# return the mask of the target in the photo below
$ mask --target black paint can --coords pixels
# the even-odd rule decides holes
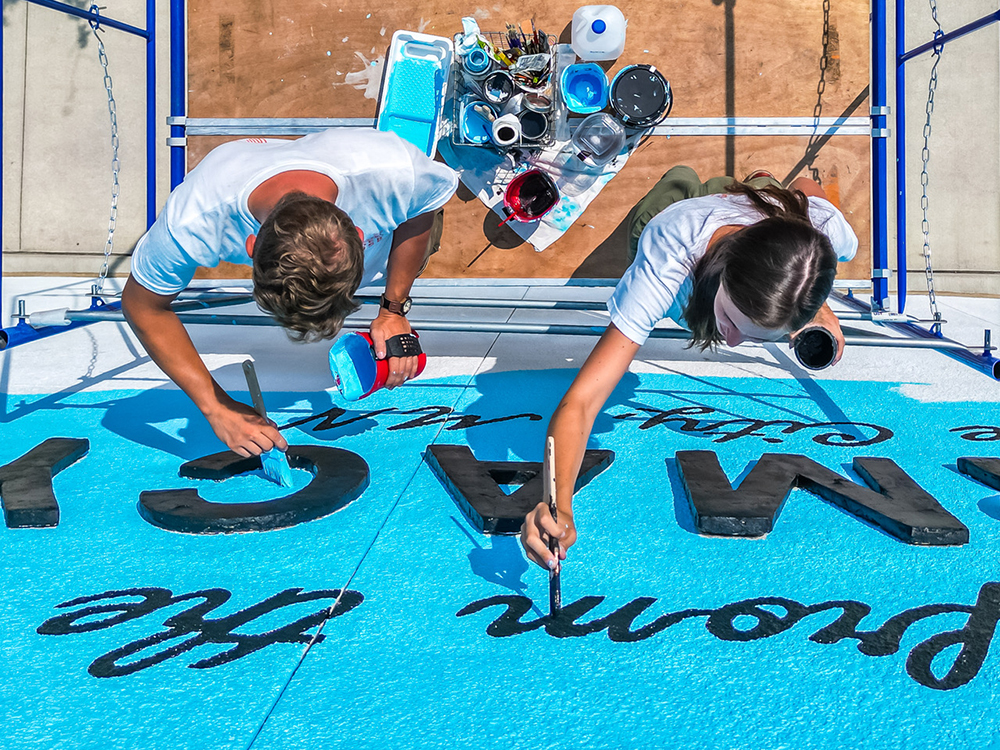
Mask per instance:
[[[794,351],[797,359],[802,366],[811,370],[821,370],[832,365],[837,353],[837,342],[834,336],[827,329],[817,326],[805,330],[796,336],[794,343]]]
[[[659,123],[669,114],[673,101],[669,81],[651,65],[636,64],[622,69],[613,79],[610,90],[609,104],[616,118],[628,127],[641,128],[651,127]]]

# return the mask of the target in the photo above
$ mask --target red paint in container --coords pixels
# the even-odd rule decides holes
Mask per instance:
[[[537,169],[533,169],[517,175],[508,185],[504,195],[504,207],[507,217],[503,223],[513,219],[525,223],[539,220],[556,206],[559,200],[559,193],[554,181],[547,173]]]

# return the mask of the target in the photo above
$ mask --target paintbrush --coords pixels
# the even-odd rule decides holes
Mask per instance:
[[[283,487],[291,487],[293,483],[290,468],[285,454],[277,448],[273,448],[261,454],[260,458],[263,470],[266,477]],[[264,420],[268,419],[262,396],[261,391],[252,360],[245,360],[242,365],[255,410]]]
[[[546,442],[545,459],[543,467],[543,481],[550,511],[554,520],[558,523],[558,514],[556,500],[556,485],[554,437],[548,436]],[[561,563],[558,558],[559,542],[555,536],[550,536],[549,545],[550,552],[556,555],[556,566],[549,571],[549,595],[550,617],[554,618],[558,615],[561,608]]]

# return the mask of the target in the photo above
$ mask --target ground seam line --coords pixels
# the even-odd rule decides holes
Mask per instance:
[[[247,745],[245,750],[251,750],[277,706],[309,652],[318,639],[347,588],[354,579],[400,501],[405,495],[423,464],[422,456],[406,484],[399,494],[386,515],[347,581],[341,588],[334,602],[327,610],[328,614],[306,646],[284,684]],[[459,404],[473,382],[489,353],[496,344],[501,334],[498,333],[475,371],[463,386],[454,403]],[[448,423],[442,422],[437,432],[431,440],[431,444],[434,444]],[[513,309],[506,322],[513,316]]]

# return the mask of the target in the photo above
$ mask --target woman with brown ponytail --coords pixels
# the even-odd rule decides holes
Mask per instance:
[[[853,259],[859,242],[841,212],[830,203],[820,185],[806,178],[795,179],[786,190],[768,172],[756,172],[741,183],[725,176],[702,183],[692,169],[680,165],[668,171],[631,213],[629,254],[633,261],[608,302],[611,322],[552,416],[547,434],[555,438],[558,522],[544,502],[527,514],[520,539],[529,559],[544,567],[556,568],[577,537],[572,508],[573,489],[594,421],[658,320],[669,317],[692,331],[691,345],[704,350],[724,343],[732,348],[745,341],[772,341],[810,325],[825,326],[838,341],[837,362],[845,346],[839,323],[826,303],[839,262]],[[548,551],[551,537],[559,539],[559,552]]]

